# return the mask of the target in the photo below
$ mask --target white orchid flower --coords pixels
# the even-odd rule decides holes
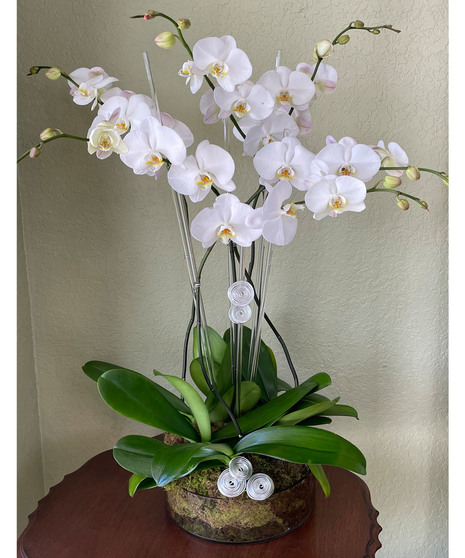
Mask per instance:
[[[179,70],[178,75],[186,78],[186,86],[188,83],[192,94],[194,94],[200,89],[203,82],[203,76],[195,66],[194,62],[189,60],[183,64],[182,68]]]
[[[182,139],[175,131],[168,127],[163,125],[153,116],[148,116],[136,130],[131,130],[125,137],[129,151],[120,157],[123,163],[132,168],[135,174],[146,174],[158,178],[165,167],[165,157],[173,164],[179,165],[183,162],[186,156],[186,148]]]
[[[220,88],[215,88],[214,95],[214,100],[226,116],[230,116],[231,114],[240,119],[247,115],[252,119],[258,121],[264,120],[272,113],[274,106],[274,101],[269,92],[262,86],[248,81],[237,86],[232,93]]]
[[[201,242],[204,248],[210,247],[220,238],[225,245],[231,240],[236,244],[243,247],[251,246],[252,242],[258,239],[261,234],[261,229],[248,224],[249,221],[254,221],[254,215],[257,210],[242,202],[232,194],[227,193],[217,197],[212,208],[206,208],[199,212],[193,220],[191,224],[191,233],[193,237]]]
[[[152,114],[151,106],[153,102],[148,96],[135,94],[129,96],[115,95],[110,96],[99,108],[97,115],[92,124],[90,130],[92,130],[100,121],[107,120],[117,110],[119,115],[115,125],[117,131],[121,134],[128,132],[130,128],[136,128],[146,118]]]
[[[73,97],[73,101],[79,105],[86,105],[92,103],[91,111],[95,108],[98,101],[99,95],[105,91],[111,83],[118,81],[118,79],[110,76],[100,67],[92,68],[79,68],[68,75],[78,84],[78,88],[72,81],[68,81],[70,88],[70,93]]]
[[[319,66],[317,73],[313,81],[316,88],[316,93],[325,94],[333,93],[336,87],[337,81],[337,72],[335,68],[328,64],[322,62]],[[306,63],[298,63],[296,70],[302,72],[310,77],[313,75],[316,65],[310,65]]]
[[[345,211],[362,212],[366,207],[364,201],[367,192],[365,184],[360,180],[351,176],[345,176],[327,175],[309,189],[305,197],[306,206],[314,213],[314,218],[320,220],[329,215],[335,217]]]
[[[269,193],[262,207],[258,209],[263,222],[262,227],[262,234],[265,239],[271,243],[282,246],[290,243],[295,236],[297,229],[298,222],[297,217],[297,212],[305,208],[304,204],[284,203],[292,194],[292,187],[289,182],[284,181],[280,181]]]
[[[193,202],[198,202],[202,200],[207,196],[211,189],[212,184],[228,192],[235,190],[235,186],[232,180],[234,174],[235,168],[234,160],[227,151],[216,145],[210,144],[209,140],[204,140],[197,147],[195,156],[188,156],[181,165],[172,165],[168,173],[168,181],[172,188],[181,194],[188,195]]]
[[[293,71],[289,68],[284,66],[280,66],[275,70],[271,70],[262,75],[258,82],[266,88],[271,94],[275,102],[275,108],[281,108],[288,112],[292,108],[302,111],[308,109],[310,101],[315,93],[315,86],[309,76],[299,71]]]
[[[395,142],[390,142],[386,150],[384,142],[380,140],[377,146],[371,146],[380,157],[382,165],[391,167],[404,166],[408,166],[408,157],[404,150]],[[385,171],[388,175],[400,177],[404,171],[402,170],[388,170]]]
[[[208,37],[197,41],[193,48],[193,61],[195,66],[202,75],[209,74],[217,79],[218,84],[225,90],[230,92],[234,91],[236,85],[244,82],[249,79],[252,73],[252,66],[246,54],[243,50],[237,48],[235,39],[231,36],[227,35],[220,38],[214,37]]]
[[[254,167],[262,179],[270,184],[274,184],[280,180],[286,180],[293,186],[302,191],[307,191],[306,178],[310,171],[310,165],[315,155],[302,146],[296,137],[286,137],[282,141],[269,143],[260,149],[255,156],[253,160]]]
[[[207,124],[212,124],[218,122],[221,118],[226,117],[216,103],[214,97],[214,92],[211,90],[209,90],[201,97],[200,102],[200,111],[204,116],[203,121]]]
[[[116,128],[116,123],[119,116],[119,111],[117,110],[112,114],[108,120],[103,120],[97,123],[95,127],[89,131],[88,135],[89,139],[88,144],[88,152],[91,154],[96,153],[96,156],[100,159],[107,159],[113,152],[122,155],[128,152],[128,145],[122,140],[119,132]]]
[[[359,144],[352,138],[346,137],[341,139],[338,143],[329,143],[317,154],[316,158],[325,162],[328,166],[329,174],[353,176],[365,182],[369,180],[379,171],[380,165],[380,161],[371,147],[363,144]]]
[[[299,136],[309,133],[312,129],[310,109],[304,110],[295,110],[293,115],[298,126],[299,132]]]

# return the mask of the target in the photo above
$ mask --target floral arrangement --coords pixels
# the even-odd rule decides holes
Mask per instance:
[[[39,156],[47,143],[62,138],[87,142],[88,152],[103,160],[115,153],[134,173],[158,179],[165,175],[172,190],[193,297],[183,350],[183,368],[180,376],[154,372],[155,379],[110,363],[90,360],[82,370],[97,383],[100,395],[111,408],[125,416],[183,438],[184,443],[170,445],[151,437],[136,435],[123,437],[114,447],[114,457],[121,466],[132,473],[128,492],[165,485],[206,467],[224,469],[218,479],[218,490],[228,497],[246,491],[252,499],[264,499],[273,492],[273,480],[263,474],[254,486],[251,466],[244,454],[255,454],[308,465],[328,497],[331,490],[322,465],[334,465],[365,475],[367,462],[359,449],[343,438],[317,426],[330,424],[334,416],[358,417],[355,409],[319,393],[332,382],[327,373],[318,373],[300,382],[287,347],[265,310],[272,246],[289,244],[296,235],[301,212],[310,210],[315,220],[365,210],[367,194],[384,192],[393,195],[399,209],[408,210],[411,199],[428,212],[427,202],[399,189],[403,180],[418,181],[423,172],[435,174],[447,185],[447,173],[411,165],[405,151],[395,142],[367,145],[347,136],[338,140],[328,134],[326,144],[316,155],[303,146],[302,138],[312,130],[310,109],[317,98],[335,92],[338,71],[326,62],[335,49],[349,43],[351,31],[365,31],[377,36],[382,31],[400,32],[390,25],[366,26],[359,20],[352,22],[331,41],[322,39],[315,46],[310,61],[300,62],[294,70],[280,64],[280,51],[275,66],[252,83],[252,64],[232,36],[202,38],[190,49],[182,33],[191,26],[188,19],[175,20],[165,14],[150,10],[135,18],[168,20],[176,30],[160,33],[154,41],[159,48],[172,49],[179,41],[189,56],[178,73],[194,95],[206,84],[207,89],[199,101],[205,124],[224,123],[224,146],[213,145],[205,138],[187,155],[195,140],[187,125],[160,110],[147,56],[144,52],[151,96],[120,89],[102,67],[80,68],[68,74],[56,67],[32,66],[29,76],[44,70],[50,80],[66,79],[73,102],[98,111],[85,138],[48,128],[40,134],[40,141],[17,160]],[[229,252],[229,273],[230,327],[221,335],[208,326],[202,297],[201,274],[211,252],[216,245]],[[256,170],[257,189],[243,202],[234,193],[235,162],[229,152],[230,128]],[[274,354],[260,334],[264,319],[281,344],[293,377],[293,387],[279,377]],[[206,249],[199,265],[195,262],[192,237]],[[193,203],[209,203],[190,220],[187,198]],[[192,334],[193,358],[188,366],[188,347]],[[160,385],[164,379],[180,396]],[[187,381],[188,369],[192,382]]]

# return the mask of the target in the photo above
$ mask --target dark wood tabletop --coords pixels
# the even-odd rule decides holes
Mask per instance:
[[[373,558],[381,545],[378,538],[381,528],[377,522],[378,513],[372,505],[368,488],[358,476],[339,468],[325,467],[332,491],[331,497],[325,499],[321,489],[317,485],[315,507],[308,521],[295,531],[271,542],[248,545],[231,545],[207,542],[187,534],[171,521],[166,512],[164,490],[160,488],[137,492],[133,499],[128,494],[127,484],[130,474],[115,462],[110,449],[94,457],[79,469],[68,475],[40,501],[37,508],[29,517],[29,523],[18,541],[18,557],[25,558],[193,558],[252,558],[257,557],[278,558]]]

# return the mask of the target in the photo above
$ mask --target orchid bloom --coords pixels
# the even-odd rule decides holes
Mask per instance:
[[[261,213],[261,217],[263,221],[262,228],[262,234],[265,239],[273,244],[282,246],[290,243],[295,236],[297,229],[298,222],[297,217],[297,212],[305,208],[303,204],[288,203],[283,205],[284,201],[288,199],[292,193],[292,186],[287,181],[280,181],[269,193],[262,208],[258,209]]]
[[[119,111],[118,119],[115,124],[117,131],[121,134],[128,132],[130,128],[136,127],[146,118],[152,114],[151,107],[153,101],[145,95],[133,94],[128,97],[126,96],[112,95],[101,105],[95,118],[91,126],[91,130],[101,121],[108,120],[115,111]]]
[[[194,94],[200,89],[203,82],[203,76],[195,66],[193,62],[189,60],[183,64],[182,68],[179,70],[178,75],[186,78],[186,86],[188,83],[192,94]]]
[[[200,74],[205,75],[209,74],[216,79],[220,87],[229,92],[233,92],[236,85],[244,82],[249,79],[252,73],[252,66],[246,54],[243,50],[237,48],[235,39],[231,36],[227,35],[220,38],[214,37],[209,37],[201,39],[193,46],[193,61]]]
[[[328,64],[322,62],[319,66],[317,73],[313,81],[316,88],[316,93],[325,94],[333,93],[336,87],[337,81],[337,72],[335,68]],[[306,63],[298,63],[296,70],[302,72],[310,77],[313,75],[316,65],[310,65]]]
[[[215,88],[214,95],[214,100],[223,112],[223,118],[232,114],[238,118],[242,118],[247,115],[252,119],[259,121],[263,120],[269,116],[272,112],[274,107],[274,101],[269,92],[263,86],[247,81],[237,86],[232,93],[220,88]]]
[[[132,168],[135,174],[147,174],[151,176],[159,177],[165,166],[165,156],[172,164],[179,165],[184,161],[186,154],[186,148],[182,139],[175,131],[168,127],[161,124],[158,119],[153,116],[148,116],[136,130],[131,130],[125,137],[129,151],[121,156],[123,163]]]
[[[239,140],[244,142],[244,155],[254,156],[260,148],[272,142],[279,141],[286,137],[295,137],[299,134],[299,129],[294,118],[283,111],[276,111],[260,123],[247,116],[242,120],[240,125],[246,136],[245,140],[240,136],[234,127],[233,133]]]
[[[68,75],[78,84],[78,88],[72,81],[68,81],[70,88],[70,93],[73,97],[73,101],[79,105],[86,105],[92,103],[91,111],[95,108],[97,104],[99,96],[110,84],[118,80],[117,78],[111,77],[100,67],[92,68],[79,68]]]
[[[379,171],[380,165],[380,161],[371,147],[363,144],[359,144],[352,138],[346,137],[341,139],[338,143],[330,143],[323,148],[316,156],[317,159],[323,161],[327,164],[329,174],[353,176],[365,182],[369,180]]]
[[[305,197],[305,202],[308,209],[312,211],[316,220],[320,220],[329,215],[335,217],[345,211],[362,212],[366,207],[364,201],[367,193],[365,184],[360,180],[351,176],[346,176],[326,175],[309,189]]]
[[[209,90],[201,97],[200,102],[200,110],[204,117],[203,121],[207,124],[212,124],[218,122],[223,116],[222,112],[216,103],[214,97],[214,92],[211,90]]]
[[[395,167],[400,166],[408,166],[408,157],[404,150],[395,142],[389,142],[387,150],[384,143],[381,139],[376,146],[372,147],[379,156],[383,166]],[[399,177],[403,175],[403,170],[388,170],[384,171],[389,175]]]
[[[292,108],[299,110],[304,110],[308,109],[310,101],[315,93],[315,86],[309,76],[299,71],[293,71],[289,68],[284,66],[280,66],[275,70],[271,70],[264,73],[258,81],[258,84],[263,85],[270,93],[275,101],[275,108],[288,111]]]
[[[191,224],[191,233],[193,237],[201,242],[204,248],[211,247],[219,238],[226,245],[231,240],[236,244],[243,247],[248,247],[261,236],[261,228],[253,225],[249,225],[248,222],[253,220],[254,215],[257,210],[242,202],[234,195],[227,193],[217,197],[212,208],[206,208],[199,212],[193,220]]]
[[[282,141],[269,143],[260,149],[255,156],[253,160],[254,167],[261,178],[269,184],[274,184],[280,180],[284,180],[289,181],[291,185],[300,190],[307,191],[306,178],[310,171],[310,165],[315,155],[302,146],[296,137],[286,137]]]
[[[99,159],[107,159],[114,151],[118,154],[123,155],[128,152],[128,146],[121,138],[120,134],[116,128],[116,123],[119,116],[119,111],[117,110],[112,114],[108,120],[103,120],[99,122],[89,131],[88,152],[91,154],[95,153]]]
[[[204,140],[198,146],[196,150],[195,156],[188,156],[181,165],[172,165],[168,173],[168,181],[172,188],[181,194],[188,195],[193,202],[198,202],[204,199],[208,194],[213,184],[224,190],[229,192],[235,190],[235,186],[231,179],[234,175],[235,167],[234,161],[230,154],[219,146],[210,144],[208,140]]]
[[[168,127],[172,129],[180,136],[184,143],[186,148],[192,145],[194,141],[194,137],[191,131],[188,126],[184,123],[174,118],[167,113],[160,113],[160,117],[162,125]]]
[[[295,110],[293,114],[294,117],[299,130],[299,136],[309,133],[312,129],[310,109],[304,110]]]

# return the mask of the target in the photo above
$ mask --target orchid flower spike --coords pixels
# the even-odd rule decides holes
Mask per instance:
[[[128,152],[128,146],[121,138],[120,132],[117,130],[116,126],[119,116],[119,109],[117,109],[109,118],[108,120],[101,120],[89,130],[88,135],[89,139],[88,144],[88,152],[91,154],[96,153],[96,156],[100,159],[107,159],[113,152],[122,155]]]
[[[128,147],[129,151],[120,157],[123,163],[132,168],[135,174],[147,174],[151,176],[159,177],[165,166],[165,157],[173,164],[181,164],[184,160],[186,156],[186,147],[181,137],[172,129],[161,124],[158,119],[153,116],[148,116],[136,130],[132,130],[124,137]]]
[[[68,81],[70,88],[70,93],[73,97],[73,101],[79,105],[86,105],[92,103],[91,111],[95,108],[98,102],[99,96],[114,82],[118,81],[118,79],[110,76],[100,67],[92,68],[80,68],[70,73],[68,76],[78,83],[78,87],[70,81]]]
[[[236,244],[243,247],[249,247],[256,240],[260,237],[262,231],[260,227],[253,223],[256,210],[246,204],[241,202],[237,197],[232,194],[227,193],[217,197],[212,208],[206,208],[199,212],[193,220],[191,224],[191,233],[193,237],[201,242],[204,248],[210,247],[220,238],[225,245],[231,240]]]
[[[196,150],[195,156],[191,155],[187,157],[181,165],[172,165],[168,173],[168,181],[172,188],[183,195],[188,195],[193,202],[198,202],[202,200],[207,196],[211,189],[212,184],[228,192],[235,190],[235,186],[232,180],[234,174],[235,168],[234,160],[229,153],[220,147],[209,143],[209,140],[203,140],[198,146]]]
[[[252,66],[245,52],[236,47],[236,40],[231,36],[227,35],[220,38],[214,37],[209,37],[201,39],[193,46],[193,61],[195,66],[202,75],[209,75],[215,78],[220,86],[226,91],[233,92],[236,85],[244,82],[249,79],[252,73]]]
[[[329,215],[335,217],[345,211],[362,212],[366,207],[364,201],[367,193],[365,184],[360,180],[351,176],[345,176],[327,175],[310,188],[305,196],[305,202],[308,209],[312,211],[316,220],[320,220]]]
[[[293,71],[289,68],[284,66],[278,66],[277,70],[272,70],[265,72],[258,81],[258,84],[263,85],[270,93],[275,101],[275,108],[288,111],[292,108],[303,111],[309,108],[309,104],[315,93],[315,86],[309,76],[300,71]]]

